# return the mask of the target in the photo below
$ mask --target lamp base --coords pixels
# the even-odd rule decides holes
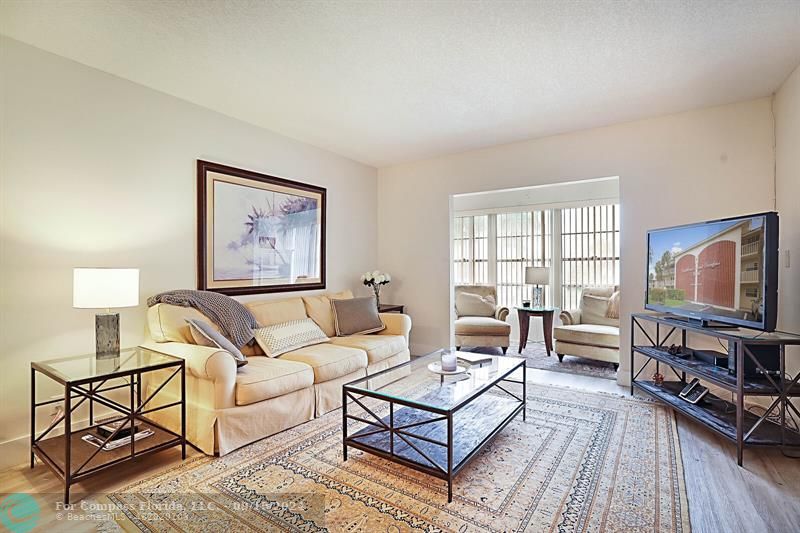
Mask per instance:
[[[533,307],[543,307],[542,294],[543,290],[540,286],[536,286],[533,290]]]
[[[96,358],[109,358],[118,357],[120,353],[119,313],[109,313],[107,314],[97,314],[95,318],[96,354]]]

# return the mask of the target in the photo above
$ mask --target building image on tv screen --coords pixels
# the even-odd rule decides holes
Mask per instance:
[[[763,304],[764,216],[757,216],[745,220],[729,221],[650,232],[649,242],[648,304],[670,307],[687,311],[706,313],[757,322],[762,320]]]

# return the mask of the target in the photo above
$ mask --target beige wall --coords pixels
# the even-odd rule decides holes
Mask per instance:
[[[784,83],[776,95],[774,106],[776,125],[776,161],[777,203],[780,216],[780,235],[781,265],[779,269],[779,305],[778,328],[787,331],[800,332],[800,210],[797,203],[800,198],[800,67],[798,67]],[[800,371],[800,347],[795,347],[788,350],[790,367]],[[786,266],[786,253],[789,254],[789,267]]]
[[[76,266],[128,266],[141,268],[141,300],[164,289],[195,287],[195,160],[203,158],[328,187],[327,251],[328,285],[332,289],[357,288],[359,273],[376,267],[376,170],[323,150],[281,136],[3,37],[0,43],[0,74],[2,86],[0,189],[0,364],[0,465],[26,461],[24,437],[28,427],[29,361],[94,351],[93,311],[71,309],[72,268]],[[135,345],[142,338],[145,308],[121,309],[122,345]]]
[[[622,218],[622,346],[629,344],[628,315],[642,309],[645,281],[646,229],[766,210],[773,207],[773,132],[769,98],[756,100],[468,152],[379,170],[378,198],[379,238],[378,249],[379,265],[395,274],[385,299],[405,303],[415,322],[411,338],[413,351],[418,354],[450,343],[450,273],[449,212],[452,194],[619,175]],[[629,357],[623,355],[620,382],[628,382]]]

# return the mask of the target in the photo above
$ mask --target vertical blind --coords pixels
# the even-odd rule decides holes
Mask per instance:
[[[454,218],[453,241],[454,280],[455,284],[485,284],[489,282],[488,263],[488,214],[478,216],[462,216]]]
[[[550,266],[552,250],[552,230],[551,226],[552,212],[548,210],[496,214],[496,254],[497,258],[496,281],[499,304],[508,306],[519,305],[522,301],[531,299],[532,287],[525,283],[525,268],[531,266]],[[548,285],[545,289],[545,302],[551,302]]]
[[[619,284],[619,204],[561,209],[561,304],[563,308],[574,308],[578,307],[581,290],[588,286],[611,286]]]
[[[559,272],[544,289],[544,305],[555,305],[565,308],[577,307],[581,290],[587,286],[606,286],[619,284],[619,205],[609,205],[526,211],[454,217],[453,241],[454,279],[456,284],[494,284],[497,288],[498,304],[514,307],[531,298],[533,288],[525,283],[525,267],[532,266],[554,267]],[[560,242],[558,257],[554,257],[554,242]],[[561,288],[554,286],[560,276]],[[492,266],[489,262],[490,258],[494,259]],[[554,225],[555,219],[561,223]]]

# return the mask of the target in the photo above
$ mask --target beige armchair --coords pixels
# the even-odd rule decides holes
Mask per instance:
[[[463,346],[476,347],[500,347],[505,355],[509,344],[511,326],[505,320],[509,313],[508,307],[496,305],[496,292],[494,286],[474,285],[457,285],[455,289],[455,343],[458,350]]]
[[[579,309],[563,311],[560,316],[563,325],[554,328],[555,350],[560,362],[565,354],[613,363],[616,369],[619,365],[619,295],[617,286],[607,288],[585,288],[581,295]]]

